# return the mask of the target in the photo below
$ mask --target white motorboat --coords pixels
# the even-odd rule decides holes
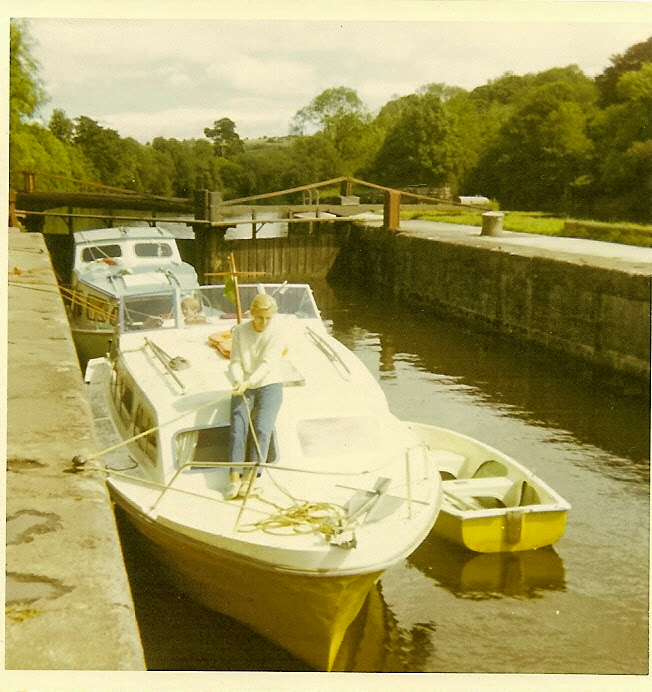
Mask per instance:
[[[260,477],[243,499],[228,501],[230,400],[233,384],[228,373],[228,338],[236,320],[236,306],[225,296],[223,285],[122,297],[116,334],[109,355],[89,362],[86,375],[99,443],[105,449],[87,458],[86,468],[102,468],[112,495],[166,566],[180,587],[207,606],[242,621],[320,670],[331,670],[347,631],[382,572],[407,557],[426,538],[438,517],[442,496],[440,472],[418,434],[391,413],[383,392],[362,361],[326,331],[309,286],[301,284],[241,284],[240,303],[248,306],[257,292],[273,293],[280,309],[275,318],[288,335],[289,350],[285,358],[284,398],[267,460]],[[190,294],[199,301],[201,314],[185,325],[180,301]],[[145,314],[166,316],[158,327],[133,318]]]
[[[169,291],[170,287],[192,288],[198,285],[196,273],[191,265],[182,261],[174,236],[160,227],[139,226],[108,228],[74,232],[74,251],[70,292],[64,290],[72,333],[81,362],[106,355],[117,323],[117,304],[120,297],[145,292],[149,293]],[[142,320],[158,319],[158,315],[142,315]]]

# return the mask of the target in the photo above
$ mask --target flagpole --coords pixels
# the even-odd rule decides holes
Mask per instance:
[[[238,281],[234,253],[230,252],[229,259],[230,265],[232,272],[232,276],[234,284],[236,305],[236,312],[237,322],[239,325],[242,321],[242,312],[240,299]]]

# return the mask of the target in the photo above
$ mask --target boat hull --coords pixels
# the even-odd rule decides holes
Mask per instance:
[[[91,359],[104,357],[110,350],[111,341],[114,337],[114,331],[109,329],[95,330],[80,328],[71,325],[71,331],[80,363],[84,365]]]
[[[368,594],[383,572],[339,576],[312,574],[299,574],[276,569],[209,546],[173,531],[139,512],[114,489],[110,487],[112,498],[125,512],[130,522],[148,540],[150,549],[156,558],[168,568],[168,577],[175,586],[205,606],[240,621],[281,646],[319,671],[332,671],[339,649],[349,627],[360,611]]]
[[[481,517],[473,517],[454,515],[443,506],[434,528],[434,532],[447,540],[463,546],[472,551],[482,553],[495,553],[533,550],[554,544],[559,540],[565,531],[567,515],[565,510],[526,511],[514,510],[511,514],[503,513],[495,516]],[[516,534],[518,539],[514,540]]]

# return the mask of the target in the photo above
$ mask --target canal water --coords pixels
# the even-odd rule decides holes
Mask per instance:
[[[377,672],[597,674],[642,675],[648,672],[649,534],[649,398],[626,387],[614,388],[598,374],[563,357],[503,337],[475,333],[464,326],[403,305],[389,304],[348,289],[333,289],[325,284],[313,286],[323,315],[333,333],[362,359],[384,389],[392,410],[401,418],[449,427],[482,440],[516,458],[538,474],[572,504],[566,533],[554,548],[512,555],[475,555],[453,547],[431,535],[413,555],[384,574],[346,638],[337,666],[340,670]],[[309,671],[308,666],[234,620],[206,610],[166,584],[160,565],[144,554],[139,538],[118,514],[119,526],[148,669],[175,671]]]

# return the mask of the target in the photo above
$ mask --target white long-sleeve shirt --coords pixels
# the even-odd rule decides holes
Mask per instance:
[[[263,332],[257,332],[253,327],[253,320],[236,326],[233,330],[230,363],[231,374],[235,382],[248,380],[251,388],[257,388],[270,384],[283,382],[281,363],[286,346],[283,332],[274,316]]]

